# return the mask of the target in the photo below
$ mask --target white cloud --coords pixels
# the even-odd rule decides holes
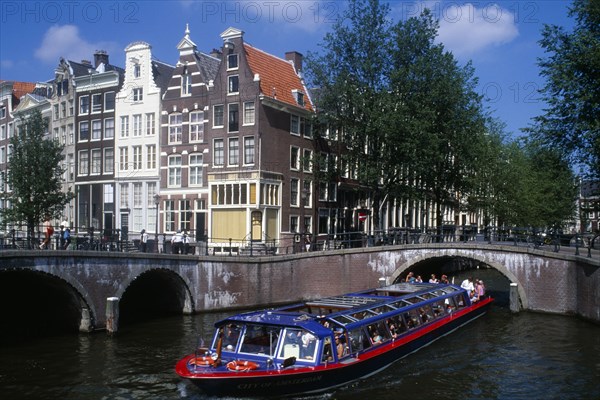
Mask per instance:
[[[517,37],[519,33],[517,28],[515,15],[508,10],[490,2],[481,8],[478,8],[469,2],[459,6],[454,3],[440,10],[439,19],[440,23],[438,41],[444,44],[444,46],[458,57],[469,56],[486,49],[508,43]]]
[[[117,49],[117,45],[113,42],[101,42],[91,43],[80,37],[79,27],[72,25],[64,25],[62,26],[56,25],[49,28],[44,35],[41,46],[35,50],[35,57],[45,62],[52,63],[56,63],[60,57],[75,61],[79,61],[83,59],[92,60],[95,50],[105,50],[109,52]]]

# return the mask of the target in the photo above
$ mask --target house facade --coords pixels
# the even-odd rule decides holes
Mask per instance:
[[[74,154],[76,159],[75,172],[76,213],[75,226],[84,231],[91,229],[104,232],[104,236],[114,236],[116,214],[114,173],[115,167],[115,99],[123,81],[123,70],[110,64],[108,54],[102,50],[94,53],[94,65],[89,65],[88,73],[74,78],[76,95],[75,108],[75,143]],[[70,143],[73,139],[70,135],[70,124],[66,139],[61,135],[61,144]],[[66,174],[70,175],[70,163]],[[67,152],[68,160],[73,159]]]
[[[210,146],[206,134],[209,110],[208,106],[209,88],[212,84],[220,63],[219,59],[199,51],[190,37],[190,29],[186,26],[185,35],[178,44],[179,57],[162,101],[160,162],[161,168],[160,208],[162,217],[160,229],[162,233],[172,234],[179,230],[186,232],[197,241],[204,241],[207,235],[207,221],[208,187],[206,173],[206,168],[209,162]]]
[[[115,122],[116,126],[115,149],[115,169],[114,176],[116,193],[115,226],[123,232],[138,233],[143,229],[150,233],[158,232],[156,225],[158,209],[154,198],[159,192],[159,148],[161,104],[161,98],[172,75],[173,67],[152,58],[151,47],[147,42],[133,42],[125,48],[126,62],[123,86],[115,97]]]

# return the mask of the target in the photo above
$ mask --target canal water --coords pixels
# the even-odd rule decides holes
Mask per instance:
[[[508,309],[506,291],[494,291],[492,278],[487,286],[499,300],[488,314],[394,364],[377,375],[333,392],[307,399],[383,400],[392,399],[600,399],[600,326],[572,317],[524,312],[513,315]],[[64,400],[131,399],[208,399],[192,385],[178,378],[174,371],[175,361],[194,350],[200,336],[210,337],[213,323],[225,315],[214,313],[191,316],[181,316],[144,322],[125,327],[112,337],[104,333],[61,336],[0,344],[0,398],[9,400],[24,399]]]

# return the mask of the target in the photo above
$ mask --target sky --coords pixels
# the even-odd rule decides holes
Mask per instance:
[[[177,43],[184,37],[185,27],[189,23],[190,36],[200,51],[208,53],[214,48],[221,48],[222,41],[219,35],[230,26],[243,30],[246,42],[269,53],[283,58],[286,51],[320,52],[324,36],[342,15],[347,2],[314,0],[202,1],[16,1],[3,0],[0,4],[0,79],[31,82],[51,80],[60,57],[75,61],[92,60],[95,50],[107,50],[111,64],[123,67],[125,63],[124,49],[132,42],[143,41],[151,45],[154,58],[173,65],[178,61]],[[532,118],[543,113],[544,104],[536,92],[544,86],[544,79],[540,77],[537,59],[545,55],[538,43],[544,24],[559,25],[571,30],[574,21],[567,15],[571,0],[530,0],[494,1],[478,0],[469,2],[455,1],[389,1],[394,22],[416,16],[427,6],[440,23],[438,40],[463,64],[472,61],[479,83],[478,90],[495,117],[506,124],[506,132],[514,136],[521,135],[520,129],[529,125]]]

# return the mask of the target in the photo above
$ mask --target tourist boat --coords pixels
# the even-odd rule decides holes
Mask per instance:
[[[258,396],[280,396],[317,393],[330,390],[376,373],[394,362],[484,314],[493,300],[490,296],[472,302],[464,289],[450,284],[421,284],[400,283],[374,289],[310,301],[274,309],[244,313],[227,318],[216,323],[216,329],[210,347],[199,349],[177,362],[176,373],[195,384],[208,395],[245,397]]]

